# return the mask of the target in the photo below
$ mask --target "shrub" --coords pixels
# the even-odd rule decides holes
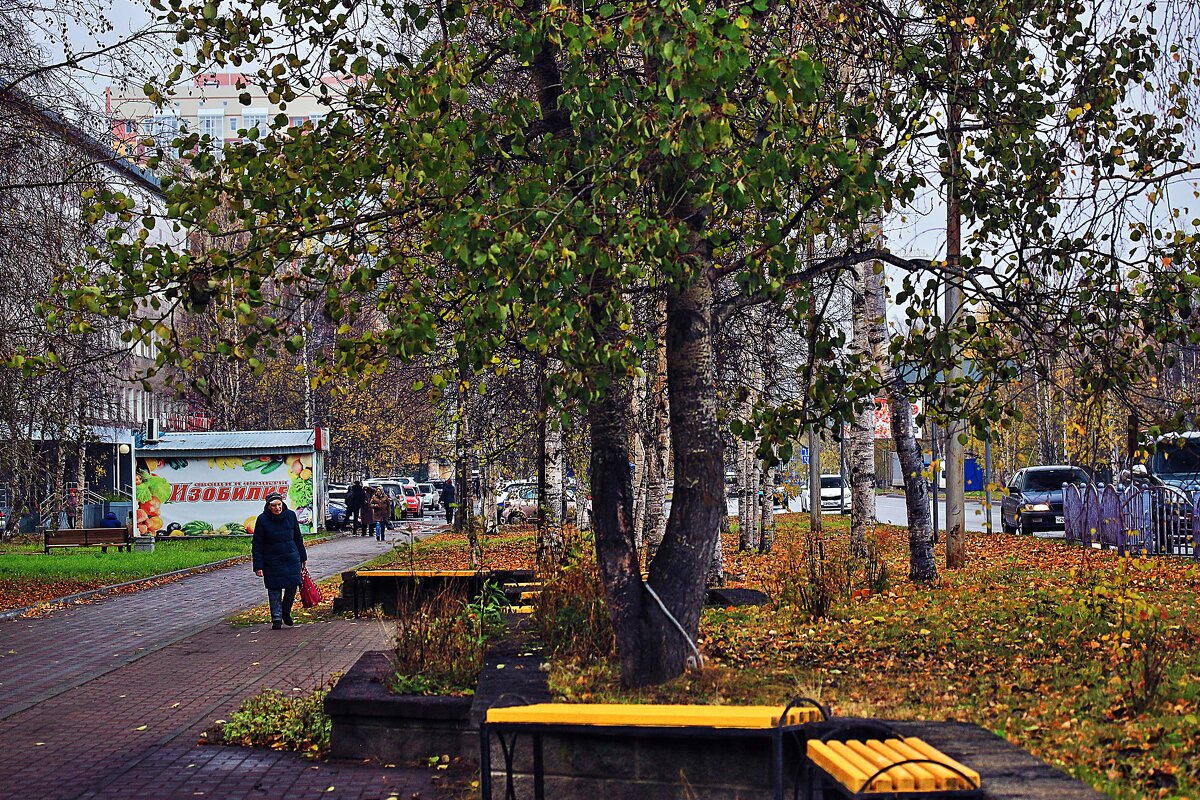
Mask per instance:
[[[400,603],[393,650],[395,671],[390,686],[393,692],[404,694],[472,694],[481,672],[487,640],[503,627],[503,595],[495,586],[487,585],[479,600],[466,603],[452,593],[444,591],[431,596],[412,596]]]
[[[615,637],[605,603],[594,552],[588,547],[570,546],[566,565],[543,572],[542,588],[536,601],[534,619],[541,636],[555,655],[581,663],[611,657],[615,652]]]
[[[224,742],[233,745],[266,747],[273,749],[300,752],[309,757],[322,757],[328,754],[332,720],[324,713],[324,700],[337,677],[306,696],[291,696],[274,689],[265,689],[259,694],[246,699],[223,725],[221,731]]]

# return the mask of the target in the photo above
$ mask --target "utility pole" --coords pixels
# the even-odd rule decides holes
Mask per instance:
[[[961,107],[957,97],[961,47],[961,21],[956,13],[951,20],[948,74],[954,82],[948,98],[947,131],[947,280],[945,296],[945,318],[947,330],[952,336],[957,332],[962,314],[961,233],[960,185]],[[959,439],[966,434],[965,421],[951,418],[946,430],[946,564],[949,569],[964,567],[966,560],[965,538],[964,443]],[[945,400],[960,386],[963,376],[960,352],[956,346],[951,353],[951,364],[946,383]]]

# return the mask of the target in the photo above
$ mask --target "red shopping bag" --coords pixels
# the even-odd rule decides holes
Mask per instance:
[[[300,590],[301,601],[304,608],[310,608],[317,605],[321,602],[322,598],[321,592],[309,574],[305,566],[302,570],[302,578]]]

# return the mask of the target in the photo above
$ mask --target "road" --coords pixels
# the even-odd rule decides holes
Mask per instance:
[[[902,526],[907,525],[907,509],[903,495],[879,495],[876,499],[876,518],[881,523]],[[982,502],[968,499],[966,503],[966,527],[968,531],[986,532],[986,521]],[[999,497],[994,497],[991,508],[992,522],[992,532],[1001,533],[1000,506]],[[939,495],[938,527],[945,531],[946,512],[944,499]],[[1041,538],[1062,538],[1062,531],[1050,531],[1034,534]],[[732,497],[728,502],[730,516],[736,516],[738,512],[738,500]],[[792,499],[788,511],[794,513],[801,513],[799,499]],[[847,514],[849,509],[849,500],[847,496]]]

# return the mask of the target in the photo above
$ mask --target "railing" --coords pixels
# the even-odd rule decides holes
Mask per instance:
[[[1155,485],[1135,487],[1064,485],[1064,525],[1066,542],[1115,549],[1121,554],[1142,553],[1149,555],[1189,555],[1200,560],[1200,492],[1188,493],[1172,486]]]

